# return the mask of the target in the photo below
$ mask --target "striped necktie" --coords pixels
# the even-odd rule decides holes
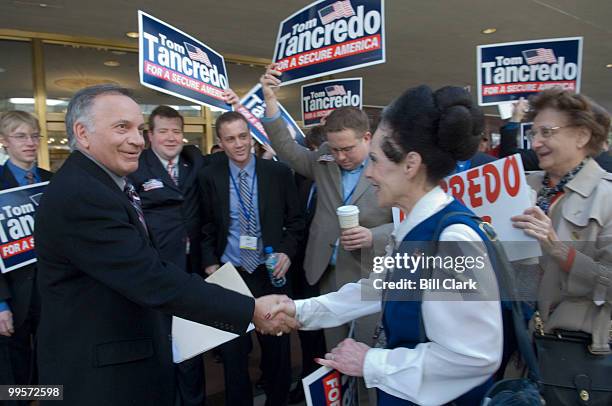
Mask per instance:
[[[169,175],[172,180],[175,184],[176,185],[178,185],[178,177],[176,171],[177,173],[177,165],[173,162],[172,158],[171,160],[169,160],[166,168]]]
[[[27,171],[25,175],[26,181],[27,179],[27,184],[34,184],[35,182],[35,178],[33,172],[29,171]]]
[[[240,234],[246,236],[256,236],[256,214],[252,202],[251,190],[249,188],[250,185],[248,179],[248,174],[245,170],[241,170],[238,175],[239,179],[239,192],[242,202],[239,212],[240,212],[239,216]],[[260,261],[258,248],[254,250],[250,249],[240,248],[241,261],[241,265],[247,272],[252,273],[258,266]]]
[[[148,235],[148,231],[141,205],[141,201],[133,185],[126,180],[126,183],[123,190],[137,214],[138,218],[142,225],[147,235]]]

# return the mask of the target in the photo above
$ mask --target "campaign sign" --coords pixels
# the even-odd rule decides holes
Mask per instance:
[[[228,78],[224,58],[208,46],[185,33],[162,21],[139,10],[139,68],[141,84],[152,89],[200,104],[230,110],[229,106],[223,101],[222,94],[223,90],[228,88]]]
[[[582,60],[582,37],[549,39],[486,45],[477,46],[478,99],[480,105],[495,105],[528,97],[533,94],[555,86],[559,86],[578,93],[580,89],[581,68]]]
[[[303,383],[306,403],[307,406],[357,406],[357,394],[356,379],[342,374],[336,370],[326,367],[322,367],[303,379]]]
[[[529,122],[531,123],[521,123],[520,126],[520,141],[518,145],[523,149],[531,149],[531,144],[527,136],[527,132],[532,129],[533,123]]]
[[[6,273],[32,263],[36,262],[35,246],[33,237],[35,212],[48,182],[34,184],[0,191],[0,273]]]
[[[257,83],[241,100],[241,106],[237,110],[247,119],[251,133],[256,140],[262,144],[270,144],[270,141],[260,120],[264,116],[266,107],[263,93],[261,85]],[[290,133],[293,139],[301,145],[305,145],[303,133],[299,127],[283,106],[279,102],[279,107],[281,112],[281,116],[285,122]]]
[[[319,0],[300,10],[281,22],[275,46],[273,61],[277,63],[277,69],[283,72],[282,79],[283,85],[315,78],[333,73],[340,72],[385,62],[384,29],[384,0]]]
[[[534,242],[533,238],[529,237],[521,230],[513,227],[510,218],[516,215],[522,214],[524,210],[534,205],[531,198],[531,189],[527,183],[520,154],[516,154],[447,177],[440,182],[442,189],[470,209],[485,221],[493,225],[500,241],[513,242]],[[511,261],[540,256],[541,252],[539,244],[509,244],[504,246],[507,256]],[[405,218],[405,214],[394,207],[394,220],[395,226]]]
[[[361,109],[362,105],[362,78],[350,78],[324,81],[302,86],[302,117],[305,128],[321,124],[321,120],[329,115],[334,110],[343,107],[353,107]]]

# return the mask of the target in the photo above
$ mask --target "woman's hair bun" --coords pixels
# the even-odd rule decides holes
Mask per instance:
[[[472,157],[476,153],[481,137],[484,125],[484,117],[480,109],[474,105],[468,92],[461,87],[447,86],[437,90],[434,94],[434,99],[439,111],[439,118],[437,134],[435,134],[436,141],[436,145],[442,150],[449,153],[456,160],[466,160]]]

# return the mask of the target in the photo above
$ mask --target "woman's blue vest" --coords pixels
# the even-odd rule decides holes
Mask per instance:
[[[388,290],[385,297],[383,319],[383,325],[387,341],[386,348],[391,349],[400,347],[409,348],[415,348],[418,343],[428,342],[423,326],[421,304],[422,291],[418,289],[410,290]],[[489,239],[471,216],[475,215],[470,210],[454,199],[450,204],[413,228],[405,237],[400,248],[400,253],[411,255],[422,253],[426,255],[436,255],[433,251],[438,244],[431,239],[437,238],[436,233],[453,224],[464,224],[472,228],[486,243]],[[483,384],[469,391],[448,404],[460,406],[478,406],[486,391],[492,385],[492,378]],[[379,406],[403,406],[416,405],[411,402],[377,390]],[[390,279],[412,279],[419,287],[419,279],[426,277],[420,269],[413,273],[402,270],[394,272]],[[452,212],[460,212],[449,217],[445,216]],[[399,296],[394,299],[394,295],[401,295],[401,301]],[[410,386],[410,381],[405,383]]]

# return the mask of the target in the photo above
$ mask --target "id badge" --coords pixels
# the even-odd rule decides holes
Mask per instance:
[[[257,250],[257,237],[241,235],[240,238],[240,249]]]

